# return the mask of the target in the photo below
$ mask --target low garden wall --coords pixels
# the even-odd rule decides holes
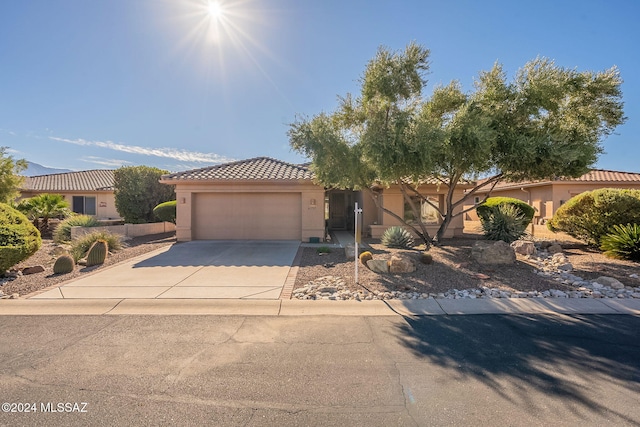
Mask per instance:
[[[104,231],[129,237],[135,237],[156,234],[165,233],[175,231],[175,224],[168,222],[157,222],[159,223],[136,224],[128,224],[108,226],[90,227],[71,227],[71,236],[72,240],[76,238],[95,231]]]

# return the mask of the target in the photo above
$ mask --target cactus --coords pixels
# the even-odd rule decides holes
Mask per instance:
[[[360,262],[364,265],[366,265],[367,261],[373,259],[371,252],[367,251],[360,253],[359,258]]]
[[[433,258],[432,255],[427,252],[421,252],[420,257],[420,261],[424,264],[430,264],[433,262]]]
[[[64,254],[57,258],[53,266],[53,274],[66,274],[74,271],[75,265],[74,258],[67,254]]]
[[[86,260],[86,267],[103,264],[106,258],[108,251],[108,243],[104,240],[96,240],[90,248],[87,253]]]
[[[414,246],[414,240],[410,233],[402,227],[398,226],[394,226],[387,229],[384,233],[381,239],[382,244],[387,247],[394,248],[408,248]]]

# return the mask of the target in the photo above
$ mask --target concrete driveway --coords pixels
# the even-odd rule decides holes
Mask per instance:
[[[199,299],[203,298],[246,299],[279,299],[300,242],[296,241],[193,241],[173,245],[110,267],[35,296],[30,299],[98,299],[102,298],[117,299],[129,298],[170,299]]]

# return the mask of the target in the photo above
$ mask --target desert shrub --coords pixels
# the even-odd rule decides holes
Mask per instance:
[[[318,254],[326,254],[331,253],[331,249],[329,247],[325,246],[322,246],[316,249],[316,250]]]
[[[529,221],[517,206],[510,204],[500,204],[490,209],[486,217],[481,218],[482,227],[485,237],[489,240],[501,240],[510,243],[518,239],[524,234]]]
[[[85,235],[73,241],[70,253],[76,262],[85,256],[93,243],[99,240],[103,240],[107,242],[109,250],[116,251],[122,248],[121,237],[118,235],[102,231],[97,231]]]
[[[476,207],[476,211],[481,221],[488,218],[490,214],[494,212],[493,208],[503,205],[510,205],[516,207],[524,217],[523,219],[526,220],[525,226],[531,222],[535,214],[535,209],[522,200],[508,197],[490,197],[483,203]]]
[[[360,253],[359,258],[360,262],[364,265],[366,265],[367,261],[373,259],[372,253],[368,251],[367,251]]]
[[[590,245],[600,246],[601,238],[612,230],[614,225],[625,224],[640,224],[640,190],[632,190],[605,188],[582,193],[572,198],[557,210],[552,219],[547,223],[547,227],[554,232],[564,232]]]
[[[0,275],[3,275],[9,268],[33,255],[40,247],[42,243],[40,233],[36,227],[32,224],[26,216],[15,209],[5,204],[0,203]]]
[[[601,238],[601,248],[606,256],[613,258],[640,261],[640,224],[627,224],[626,226],[622,225],[614,225],[609,233]]]
[[[153,210],[153,212],[156,218],[161,221],[171,222],[175,224],[176,222],[176,212],[177,204],[176,200],[159,203]]]
[[[408,248],[414,246],[414,240],[411,234],[407,230],[402,227],[398,226],[394,226],[387,229],[383,234],[381,238],[381,243],[385,246],[391,248]]]
[[[53,234],[53,238],[55,242],[60,243],[66,242],[71,240],[71,228],[75,226],[88,227],[94,227],[99,225],[99,222],[94,217],[87,215],[76,215],[68,218],[60,222],[55,230]]]
[[[433,258],[431,254],[425,251],[424,251],[420,253],[420,257],[419,258],[421,263],[426,264],[430,264],[433,262]]]

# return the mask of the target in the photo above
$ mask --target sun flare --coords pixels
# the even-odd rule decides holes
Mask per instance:
[[[212,19],[217,20],[221,19],[224,15],[224,11],[220,3],[219,3],[215,1],[210,1],[212,2],[209,2],[207,10],[208,14]]]

